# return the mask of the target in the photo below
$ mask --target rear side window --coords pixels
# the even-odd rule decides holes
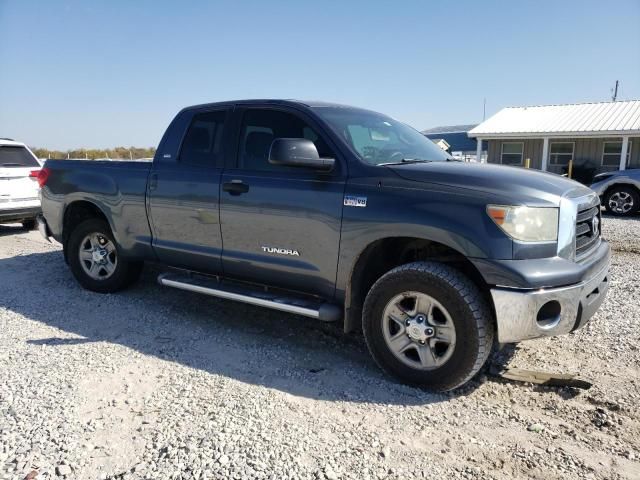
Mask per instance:
[[[26,148],[18,146],[0,146],[0,167],[6,168],[17,167],[15,168],[34,167],[38,167],[40,166],[35,158],[28,152]]]
[[[196,166],[207,166],[214,167],[218,165],[222,166],[223,162],[222,155],[224,121],[226,116],[226,111],[218,111],[196,114],[194,117],[187,131],[182,147],[179,159],[180,163]]]
[[[282,171],[301,171],[293,167],[269,164],[268,159],[271,144],[275,138],[305,138],[312,141],[316,147],[321,158],[335,158],[324,140],[309,126],[301,119],[295,115],[283,111],[264,109],[250,109],[244,115],[241,130],[239,157],[239,164],[240,168],[251,170]]]

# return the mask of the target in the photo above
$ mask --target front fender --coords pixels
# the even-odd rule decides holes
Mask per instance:
[[[360,184],[347,185],[346,194],[366,198],[366,207],[345,206],[343,212],[342,233],[336,287],[336,297],[340,300],[344,299],[351,274],[359,256],[371,244],[382,239],[394,237],[407,237],[433,241],[446,246],[469,258],[511,259],[513,254],[513,243],[491,220],[486,214],[486,205],[491,200],[478,195],[470,195],[469,191],[462,191],[446,186],[434,186],[428,189],[419,189]]]
[[[629,186],[634,188],[640,192],[640,182],[628,177],[615,177],[604,181],[593,184],[590,188],[591,188],[602,198],[608,190],[614,187],[621,186]]]

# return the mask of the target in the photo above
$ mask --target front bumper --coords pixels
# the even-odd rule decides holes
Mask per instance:
[[[564,287],[529,290],[502,288],[490,289],[495,309],[499,343],[511,343],[529,339],[566,334],[584,326],[595,313],[604,300],[609,286],[610,255],[608,251],[605,266],[582,282]]]

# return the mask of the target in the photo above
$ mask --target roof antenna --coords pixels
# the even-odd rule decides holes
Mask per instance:
[[[617,98],[618,92],[619,82],[620,81],[616,80],[614,89],[612,89],[613,93],[612,97],[612,101],[615,102]]]
[[[485,121],[486,115],[486,97],[484,97],[483,102],[483,122]]]

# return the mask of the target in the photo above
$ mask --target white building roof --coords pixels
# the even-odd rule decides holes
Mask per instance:
[[[552,136],[582,136],[633,135],[640,134],[640,100],[575,104],[517,107],[506,107],[468,132],[469,137],[489,138],[520,137],[518,138]]]

